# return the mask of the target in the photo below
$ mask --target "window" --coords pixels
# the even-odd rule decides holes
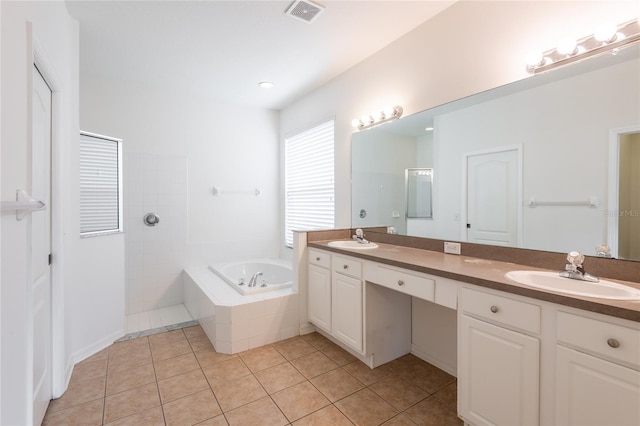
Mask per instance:
[[[295,135],[285,140],[285,192],[286,196],[285,217],[285,241],[288,248],[293,246],[293,230],[329,229],[334,227],[334,120],[332,119],[317,126]]]
[[[80,137],[80,230],[81,236],[92,236],[108,234],[122,231],[122,157],[121,140],[85,132],[81,132]]]

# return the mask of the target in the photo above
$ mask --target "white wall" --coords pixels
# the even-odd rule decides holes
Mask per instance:
[[[32,47],[35,42],[40,45],[53,87],[53,150],[52,170],[53,192],[53,285],[54,393],[57,397],[64,389],[73,363],[112,341],[111,337],[122,333],[123,317],[124,264],[122,254],[123,236],[114,236],[109,239],[81,240],[79,236],[78,121],[78,76],[79,70],[78,25],[67,13],[64,2],[1,2],[1,66],[1,132],[2,184],[0,197],[4,200],[14,199],[16,188],[30,190],[30,78],[32,71]],[[1,379],[0,424],[28,424],[31,410],[31,329],[29,305],[29,244],[30,220],[16,221],[14,212],[2,213],[2,306],[0,310],[2,330],[0,375]]]
[[[81,109],[80,120],[83,130],[122,138],[125,157],[125,223],[127,274],[127,313],[131,314],[182,302],[181,269],[187,266],[258,257],[279,257],[278,130],[278,112],[237,106],[136,84],[87,75],[81,75]],[[160,224],[152,229],[141,224],[143,214],[154,210],[160,217]],[[223,191],[222,195],[214,196],[212,190],[214,186]],[[224,191],[243,191],[248,193],[224,195]],[[256,187],[261,191],[258,197],[251,193]]]
[[[637,2],[629,1],[585,2],[577,1],[548,2],[544,1],[505,2],[464,1],[455,4],[424,24],[322,87],[284,109],[281,115],[281,135],[314,122],[325,115],[336,114],[336,227],[350,227],[351,196],[350,191],[350,141],[353,130],[350,124],[353,118],[388,105],[401,104],[407,115],[527,77],[523,60],[528,52],[535,48],[545,50],[554,47],[558,40],[568,36],[581,37],[592,33],[595,26],[604,21],[624,22],[638,16]]]

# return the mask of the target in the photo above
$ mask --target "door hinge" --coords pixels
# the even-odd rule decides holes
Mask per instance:
[[[471,228],[471,224],[467,223],[466,225],[467,229],[470,229]]]
[[[51,252],[48,256],[48,265],[51,265],[52,263],[52,254]]]

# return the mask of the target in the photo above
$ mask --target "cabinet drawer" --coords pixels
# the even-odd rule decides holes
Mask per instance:
[[[558,312],[557,321],[557,340],[577,348],[636,366],[640,366],[640,330],[630,328],[619,325],[571,314],[564,312]]]
[[[462,288],[460,293],[459,302],[460,309],[475,316],[489,320],[491,322],[502,324],[509,328],[514,328],[536,334],[540,334],[540,307],[532,304],[504,297],[467,288]]]
[[[341,256],[333,255],[331,263],[332,265],[332,270],[338,273],[352,277],[360,279],[362,276],[362,262],[358,260],[351,258]]]
[[[309,249],[308,254],[308,263],[312,264],[326,268],[330,268],[331,262],[331,258],[330,253],[325,252],[317,250]]]
[[[434,301],[435,285],[435,281],[429,278],[420,275],[419,273],[413,274],[407,271],[380,265],[371,264],[367,266],[372,268],[367,275],[366,280],[409,295],[428,301]]]

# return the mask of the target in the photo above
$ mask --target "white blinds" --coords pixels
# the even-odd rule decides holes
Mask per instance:
[[[285,217],[285,239],[287,247],[292,247],[293,243],[292,230],[328,229],[334,227],[334,119],[298,134],[285,140],[285,192],[286,196]]]
[[[121,175],[121,140],[85,133],[81,133],[80,138],[80,231],[82,235],[118,232],[122,230]]]

